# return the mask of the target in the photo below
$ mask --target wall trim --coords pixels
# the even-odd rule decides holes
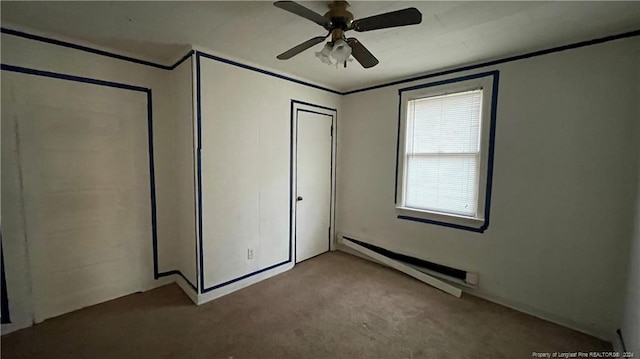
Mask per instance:
[[[47,71],[11,65],[5,64],[0,65],[1,70],[39,76],[54,78],[71,81],[98,85],[103,86],[123,89],[142,92],[146,92],[150,94],[151,89],[139,86],[90,78]]]
[[[317,108],[322,109],[328,110],[329,111],[333,111],[337,113],[337,109],[324,106],[311,103],[293,99],[291,101],[291,105],[293,106],[295,104],[303,105]]]
[[[270,71],[262,69],[252,66],[238,62],[214,55],[206,53],[202,51],[195,51],[198,55],[209,59],[245,69],[251,71],[260,73],[266,75],[284,80],[302,85],[313,88],[325,91],[339,95],[343,94],[342,92],[304,81]]]
[[[201,294],[206,293],[205,289],[204,270],[203,237],[203,223],[202,216],[203,212],[202,199],[202,166],[201,162],[202,152],[202,136],[201,123],[202,117],[201,94],[201,69],[200,52],[195,52],[196,71],[195,75],[196,79],[196,125],[197,129],[196,138],[197,145],[196,147],[197,197],[198,208],[197,209],[197,225],[198,241],[197,250],[199,257],[198,263],[199,283],[198,289]]]
[[[340,93],[343,95],[348,95],[382,88],[431,78],[455,73],[477,69],[520,60],[578,48],[599,44],[615,40],[640,36],[640,29],[631,31],[570,44],[550,48],[527,53],[474,64],[436,72],[424,75],[417,76],[362,88],[348,91]]]
[[[206,288],[203,287],[201,294],[203,294],[226,286],[231,284],[248,278],[267,271],[274,269],[290,262],[290,259],[264,268],[241,276],[213,286]]]
[[[398,89],[398,103],[399,101],[397,138],[396,150],[395,183],[394,203],[397,203],[399,176],[399,156],[401,124],[401,119],[402,93],[408,91],[424,88],[432,87],[486,77],[492,77],[492,92],[489,127],[489,136],[487,166],[487,178],[485,194],[484,223],[479,227],[475,227],[453,223],[404,215],[398,215],[397,219],[408,220],[423,223],[438,225],[450,228],[470,231],[478,233],[482,233],[488,228],[490,221],[490,213],[493,175],[495,144],[495,136],[497,112],[497,105],[499,89],[499,70],[483,72],[460,77],[447,79],[439,81]]]
[[[145,60],[135,58],[111,52],[69,42],[28,33],[21,31],[0,27],[0,33],[42,42],[69,48],[81,51],[125,61],[166,70],[173,70],[195,52],[192,50],[172,65],[164,65]]]
[[[616,40],[640,36],[640,29],[630,31],[569,44],[498,59],[459,67],[380,84],[342,92],[324,87],[252,66],[213,55],[206,54],[200,51],[192,50],[174,64],[169,66],[114,53],[69,42],[32,34],[21,31],[0,27],[0,32],[5,34],[56,45],[139,64],[166,70],[174,69],[196,52],[199,52],[215,60],[227,63],[236,66],[307,86],[340,95],[348,95],[421,80],[451,74],[520,60],[549,54],[603,43]]]
[[[69,42],[42,36],[2,27],[0,27],[0,33],[55,45],[116,59],[165,70],[173,70],[197,52],[202,56],[234,66],[242,68],[306,86],[336,94],[343,95],[342,92],[308,82],[242,63],[200,51],[191,50],[176,62],[172,65],[165,65],[131,57],[111,52]]]
[[[178,270],[172,270],[163,272],[159,272],[158,257],[157,230],[156,199],[155,174],[153,143],[153,124],[152,101],[152,89],[144,87],[121,83],[71,75],[4,64],[0,64],[1,71],[6,71],[38,76],[53,78],[63,80],[90,84],[133,91],[146,93],[147,99],[148,147],[149,165],[149,174],[151,211],[152,239],[154,280],[155,279],[175,274],[182,276],[193,288],[193,284]]]

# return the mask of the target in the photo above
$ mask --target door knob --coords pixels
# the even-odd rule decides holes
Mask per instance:
[[[297,201],[302,201],[303,199],[303,197],[302,196],[298,196],[297,199]]]

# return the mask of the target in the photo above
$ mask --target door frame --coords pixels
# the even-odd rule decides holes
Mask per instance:
[[[299,112],[308,112],[327,116],[332,119],[331,162],[331,170],[330,213],[330,227],[327,252],[335,250],[336,226],[336,213],[335,209],[336,197],[336,175],[338,127],[338,116],[337,109],[292,99],[290,109],[290,185],[290,259],[295,266],[297,260],[296,256],[297,250],[297,199],[297,138],[298,118]]]

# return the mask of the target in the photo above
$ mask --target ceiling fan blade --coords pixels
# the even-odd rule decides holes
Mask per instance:
[[[319,14],[293,1],[277,1],[273,3],[277,7],[312,21],[328,30],[331,28],[331,21]]]
[[[354,38],[350,38],[346,40],[348,44],[352,50],[351,55],[365,68],[370,68],[378,64],[379,60],[372,54],[368,50],[364,45]]]
[[[313,46],[322,42],[326,39],[326,36],[318,36],[304,42],[288,50],[277,56],[278,60],[285,60],[289,59],[294,56]]]
[[[412,25],[421,23],[422,19],[422,13],[414,7],[406,9],[390,12],[353,21],[351,25],[351,29],[361,32],[394,27]]]

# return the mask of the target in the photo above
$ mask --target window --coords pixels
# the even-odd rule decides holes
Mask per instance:
[[[400,218],[483,232],[488,226],[490,182],[492,158],[492,135],[495,122],[494,109],[496,97],[497,71],[419,86],[399,90],[401,103],[396,198],[396,207]]]

